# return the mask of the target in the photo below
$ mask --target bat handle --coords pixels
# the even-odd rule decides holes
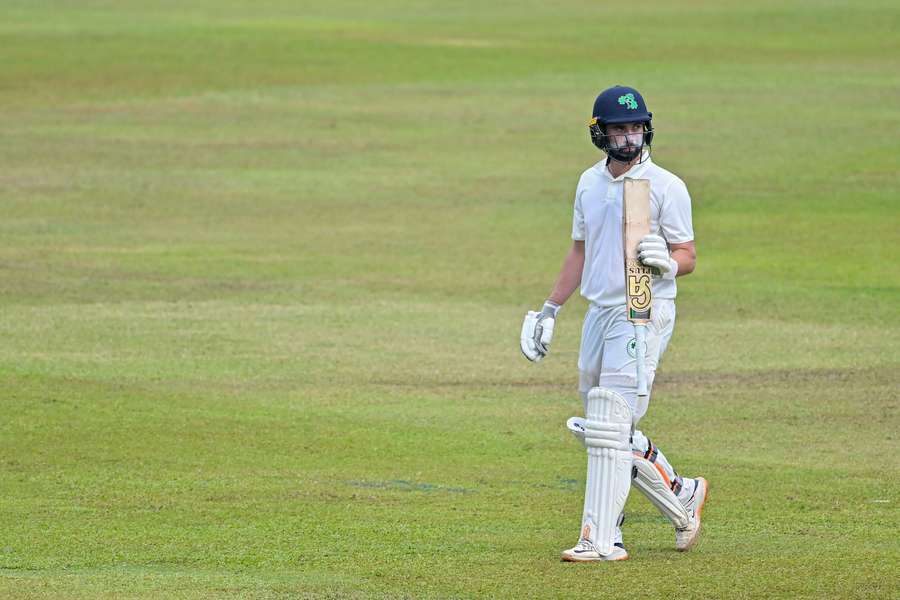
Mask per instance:
[[[634,323],[635,335],[635,348],[636,364],[637,392],[638,396],[646,397],[648,394],[646,367],[646,324],[642,323]]]

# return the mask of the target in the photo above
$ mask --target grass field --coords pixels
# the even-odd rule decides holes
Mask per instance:
[[[651,598],[888,598],[900,595],[900,414],[900,228],[900,7],[887,1],[610,2],[320,2],[4,2],[0,27],[0,340],[0,597],[5,598]],[[639,88],[656,116],[655,160],[683,177],[693,194],[698,270],[680,283],[679,322],[642,427],[686,475],[704,475],[712,484],[702,543],[692,554],[675,553],[672,529],[641,496],[631,495],[624,535],[633,560],[620,564],[560,564],[557,554],[578,539],[585,454],[563,429],[566,417],[580,412],[576,364],[583,300],[565,306],[550,359],[529,365],[516,347],[522,315],[544,301],[567,247],[574,187],[582,170],[599,159],[584,127],[595,94],[615,82]]]

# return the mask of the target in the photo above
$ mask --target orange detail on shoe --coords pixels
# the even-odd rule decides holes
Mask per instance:
[[[709,495],[709,486],[708,481],[703,478],[698,478],[698,486],[702,482],[704,486],[704,494],[695,511],[695,517],[699,523],[693,537],[687,545],[686,547],[677,549],[683,552],[688,551],[694,547],[699,537],[702,525],[701,514]]]
[[[699,519],[703,508],[707,499],[709,495],[709,485],[708,481],[701,477],[699,480],[703,481],[705,488],[705,492],[703,498],[696,511],[697,517]]]

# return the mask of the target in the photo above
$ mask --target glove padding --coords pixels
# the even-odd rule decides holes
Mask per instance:
[[[523,355],[532,362],[540,361],[549,351],[555,325],[555,318],[561,306],[548,301],[544,305],[541,312],[530,311],[526,314],[521,331],[520,345]]]
[[[668,246],[666,242],[661,236],[654,234],[648,234],[641,239],[638,246],[638,257],[641,262],[646,265],[655,268],[664,279],[674,279],[677,274],[678,268],[677,262],[670,256]]]

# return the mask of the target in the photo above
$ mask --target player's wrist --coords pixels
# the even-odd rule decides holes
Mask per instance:
[[[541,315],[545,317],[550,317],[555,319],[562,307],[561,305],[549,299],[544,302],[544,304],[541,311]]]
[[[662,274],[662,279],[673,280],[675,279],[679,270],[679,265],[677,261],[670,256],[669,259],[669,263],[670,267],[669,270]]]

